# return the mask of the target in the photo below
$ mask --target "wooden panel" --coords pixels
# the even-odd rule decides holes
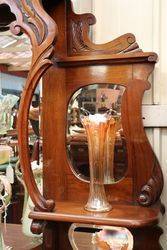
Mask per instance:
[[[129,80],[132,79],[132,65],[124,65],[114,66],[100,65],[98,66],[80,67],[68,68],[66,75],[67,89],[67,95],[70,96],[78,89],[76,88],[80,88],[89,84],[100,83],[104,84],[107,83],[119,84],[126,85]]]
[[[113,201],[124,201],[128,202],[132,201],[131,196],[132,198],[132,178],[129,178],[127,177],[125,178],[116,184],[112,185],[107,185],[105,186],[107,197],[108,200],[112,202]],[[77,201],[81,202],[85,201],[85,205],[88,198],[89,188],[89,183],[85,183],[82,181],[78,180],[72,173],[67,175],[67,189],[66,191],[68,195],[68,200],[77,202]],[[124,190],[124,192],[121,191]]]
[[[43,120],[48,121],[44,123],[43,131],[44,141],[43,139],[44,167],[44,185],[45,187],[44,192],[46,196],[51,198],[60,200],[65,199],[67,195],[66,190],[66,175],[64,174],[65,168],[67,164],[67,159],[65,153],[65,148],[66,110],[66,98],[65,75],[65,69],[59,69],[51,68],[44,78],[43,89]]]
[[[49,71],[44,77],[43,92],[43,112],[44,110],[43,119],[48,122],[44,124],[44,140],[43,144],[44,150],[44,185],[45,187],[44,192],[46,196],[55,200],[67,200],[72,201],[83,200],[87,201],[89,190],[88,184],[82,182],[75,177],[70,169],[66,152],[66,124],[67,114],[66,112],[69,98],[73,93],[80,86],[86,85],[90,83],[94,83],[94,75],[98,71],[99,76],[96,81],[104,83],[111,82],[119,82],[124,80],[121,76],[125,68],[124,81],[130,79],[132,66],[122,65],[122,69],[111,67],[111,72],[109,68],[104,66],[80,67],[74,70],[69,67],[65,74],[65,69],[57,69],[53,67]],[[132,193],[132,178],[127,178],[114,186],[107,187],[107,191],[109,200],[124,200],[131,201]],[[121,192],[123,187],[126,192]],[[89,70],[90,74],[86,74]],[[114,197],[115,190],[117,190]]]

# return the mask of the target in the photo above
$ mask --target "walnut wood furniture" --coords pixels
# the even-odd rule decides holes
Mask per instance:
[[[141,106],[144,92],[150,88],[149,77],[157,60],[157,55],[152,52],[143,52],[139,47],[133,34],[125,34],[108,43],[100,45],[93,44],[89,38],[89,27],[97,22],[92,14],[74,14],[70,0],[54,1],[50,6],[49,1],[45,1],[45,6],[49,12],[49,16],[43,9],[39,0],[34,1],[18,0],[0,0],[0,4],[7,4],[17,19],[10,24],[11,31],[16,35],[23,31],[29,35],[32,45],[32,64],[22,96],[19,114],[18,126],[20,159],[25,181],[30,195],[35,205],[35,210],[29,215],[33,219],[32,230],[35,234],[44,231],[44,238],[43,249],[58,249],[65,250],[71,248],[68,238],[68,229],[73,222],[101,225],[123,226],[130,230],[134,238],[134,249],[160,250],[159,238],[163,231],[157,226],[163,209],[160,199],[163,186],[163,177],[159,163],[147,139],[142,122]],[[113,207],[109,213],[95,213],[87,212],[83,208],[88,196],[89,184],[77,179],[72,173],[67,156],[66,141],[67,105],[74,92],[80,88],[93,83],[106,84],[112,83],[122,85],[126,88],[122,103],[122,124],[127,144],[128,168],[125,178],[116,184],[106,186],[107,196]],[[43,146],[44,168],[44,198],[38,190],[30,166],[30,159],[28,149],[28,115],[32,96],[40,78],[44,73],[43,96]]]

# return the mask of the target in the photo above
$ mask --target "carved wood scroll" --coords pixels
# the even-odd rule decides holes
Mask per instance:
[[[96,54],[101,54],[102,52],[106,54],[123,54],[131,52],[137,52],[141,51],[136,41],[136,39],[134,35],[130,33],[125,34],[105,44],[96,44],[92,43],[89,37],[90,30],[90,26],[95,24],[96,23],[96,19],[94,15],[89,13],[90,14],[78,14],[74,13],[73,8],[71,1],[67,1],[67,15],[68,20],[67,21],[68,29],[70,33],[68,37],[68,53],[70,56],[75,55],[85,55],[90,53],[91,51],[91,55]]]
[[[134,198],[140,205],[145,206],[150,206],[156,203],[159,199],[162,191],[163,185],[163,178],[162,171],[160,165],[150,144],[143,126],[142,119],[142,109],[141,109],[144,92],[152,87],[149,82],[137,79],[132,79],[132,81],[128,81],[125,93],[123,98],[122,105],[122,124],[125,135],[125,138],[127,138],[127,143],[130,149],[129,154],[130,158],[129,159],[130,162],[132,159],[133,177],[133,184]],[[128,105],[125,104],[128,103]]]
[[[46,200],[40,193],[35,182],[31,168],[29,153],[28,138],[28,120],[29,108],[31,103],[32,97],[39,80],[43,74],[52,64],[52,56],[54,48],[55,39],[58,33],[56,24],[47,14],[44,10],[41,5],[40,0],[30,1],[32,0],[0,0],[0,5],[5,4],[9,6],[11,11],[16,17],[16,21],[12,22],[10,26],[11,32],[16,35],[18,35],[22,32],[26,33],[29,37],[31,41],[32,47],[32,61],[26,84],[21,97],[21,101],[19,110],[18,125],[19,150],[20,160],[25,182],[29,193],[31,198],[35,205],[35,207],[41,211],[51,211],[55,205],[53,200]]]
[[[149,206],[155,203],[159,198],[161,194],[163,187],[163,182],[164,184],[162,172],[158,162],[157,159],[154,164],[153,171],[152,169],[152,174],[150,178],[146,184],[142,187],[141,192],[139,196],[139,197],[138,201],[140,205],[145,206]]]

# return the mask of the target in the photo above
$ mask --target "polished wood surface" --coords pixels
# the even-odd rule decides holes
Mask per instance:
[[[131,63],[135,63],[140,62],[138,63],[151,62],[156,62],[157,60],[157,56],[156,54],[152,52],[148,53],[144,52],[143,53],[135,52],[137,53],[132,54],[134,53],[125,54],[123,57],[121,54],[115,55],[94,55],[90,56],[90,55],[83,56],[63,57],[55,58],[55,62],[59,64],[57,65],[64,66],[72,66],[85,65],[85,62],[87,65],[96,64],[98,65],[101,64],[100,60],[103,60],[103,62],[112,64],[117,63],[127,63],[127,62]]]
[[[128,198],[125,191],[125,200],[132,200],[135,202],[139,201],[144,205],[152,204],[156,202],[162,189],[163,182],[161,170],[147,138],[142,124],[141,107],[141,103],[145,89],[146,91],[150,86],[149,82],[141,79],[147,79],[153,68],[153,63],[149,63],[146,67],[142,66],[134,66],[132,71],[132,64],[127,64],[118,66],[85,66],[72,68],[70,67],[66,69],[66,86],[64,83],[64,68],[52,68],[45,77],[43,102],[44,108],[44,120],[48,120],[44,127],[44,164],[46,166],[44,170],[45,194],[55,200],[61,200],[65,199],[70,200],[84,199],[88,193],[88,188],[86,183],[82,183],[74,177],[70,169],[66,152],[66,140],[65,136],[66,130],[66,108],[72,94],[79,88],[95,82],[102,83],[113,83],[124,85],[126,89],[123,99],[122,108],[122,120],[124,132],[127,139],[128,157],[128,166],[127,177],[131,171],[132,186],[123,185],[124,180],[114,186],[110,186],[110,191],[111,201],[115,196],[119,201],[118,191],[122,197],[122,186],[130,190]],[[52,176],[57,176],[57,183],[53,182]],[[141,80],[137,79],[132,79],[133,75],[137,75]],[[74,194],[80,193],[79,197]],[[55,141],[52,139],[57,135]],[[148,183],[149,188],[144,185]],[[57,167],[52,168],[53,165]],[[55,116],[50,114],[56,114]]]
[[[102,213],[93,212],[89,212],[84,209],[84,203],[64,202],[57,202],[55,211],[51,212],[38,212],[34,211],[30,213],[30,218],[38,220],[40,219],[43,220],[62,222],[68,222],[92,224],[101,225],[106,225],[121,226],[131,228],[136,228],[146,226],[156,225],[159,220],[159,209],[156,207],[152,208],[148,208],[131,205],[120,204],[114,203],[112,205],[112,209],[110,212]]]

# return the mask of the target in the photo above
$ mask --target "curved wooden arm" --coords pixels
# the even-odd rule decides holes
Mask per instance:
[[[18,35],[22,32],[26,33],[29,37],[31,41],[32,47],[32,61],[31,66],[26,83],[25,87],[22,94],[21,99],[19,110],[18,123],[18,131],[19,149],[20,161],[22,169],[24,180],[28,191],[31,198],[35,205],[35,207],[41,211],[52,211],[55,205],[53,200],[46,200],[41,194],[38,189],[32,173],[30,159],[29,155],[28,138],[28,118],[30,105],[32,100],[33,94],[39,81],[41,77],[44,73],[52,64],[51,60],[54,48],[54,43],[58,33],[56,24],[47,14],[42,7],[39,0],[32,1],[22,0],[12,1],[14,0],[0,0],[0,4],[6,4],[10,7],[11,11],[16,17],[16,21],[11,23],[10,28],[13,34]]]

